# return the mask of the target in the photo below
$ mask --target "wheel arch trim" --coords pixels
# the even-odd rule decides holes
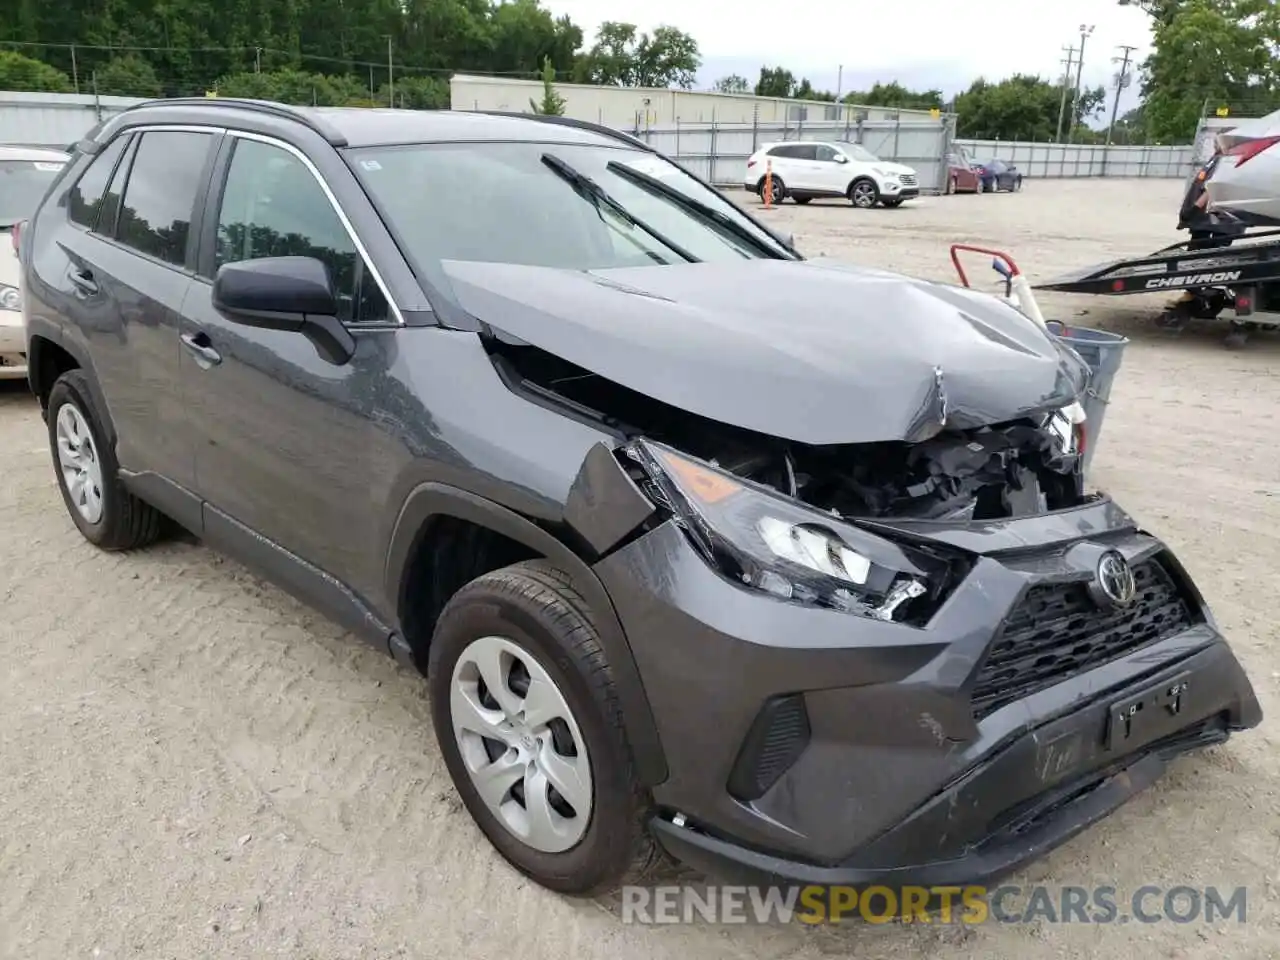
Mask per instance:
[[[403,603],[409,563],[434,517],[446,516],[478,524],[526,546],[565,571],[588,604],[617,689],[628,741],[631,745],[637,775],[645,786],[652,787],[666,779],[667,767],[659,735],[631,647],[606,589],[585,561],[554,536],[512,509],[448,484],[427,481],[415,487],[406,498],[397,516],[386,553],[383,579],[387,598],[394,603],[397,624]]]

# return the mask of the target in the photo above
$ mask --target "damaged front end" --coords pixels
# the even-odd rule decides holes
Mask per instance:
[[[929,546],[885,537],[870,527],[902,520],[999,521],[1069,509],[1085,502],[1078,433],[1060,408],[995,425],[962,430],[936,426],[927,440],[814,445],[759,434],[682,411],[574,366],[531,345],[491,344],[494,363],[511,388],[602,424],[618,437],[613,454],[648,500],[685,530],[706,560],[727,577],[782,599],[901,622],[923,624],[965,570],[966,560],[950,550],[945,557]],[[600,527],[604,518],[589,519],[577,514],[570,525]],[[620,538],[629,522],[619,514],[609,524]]]

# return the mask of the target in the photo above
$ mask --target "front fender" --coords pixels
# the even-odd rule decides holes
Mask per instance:
[[[629,643],[610,598],[596,573],[571,549],[540,526],[508,508],[446,483],[424,482],[410,492],[396,519],[386,558],[384,576],[386,594],[401,610],[407,566],[431,518],[445,515],[484,526],[527,546],[566,572],[588,604],[617,689],[628,740],[632,748],[637,775],[645,786],[655,786],[667,778],[667,767],[655,721]],[[408,653],[403,642],[392,643],[398,659],[404,661]]]

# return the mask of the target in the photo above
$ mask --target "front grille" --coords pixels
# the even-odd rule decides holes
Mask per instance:
[[[900,178],[901,183],[905,186],[916,186],[918,182],[918,179],[916,175],[902,175]]]
[[[1155,558],[1133,565],[1138,594],[1130,608],[1101,609],[1090,596],[1085,583],[1047,584],[1032,587],[1004,624],[981,666],[971,699],[977,720],[1004,706],[1105,663],[1138,648],[1180,632],[1192,623],[1192,614],[1171,575]]]

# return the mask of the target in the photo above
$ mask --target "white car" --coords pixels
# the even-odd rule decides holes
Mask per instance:
[[[745,188],[763,198],[767,170],[771,167],[772,193],[771,202],[776,204],[789,197],[802,204],[819,197],[847,197],[855,207],[870,208],[880,203],[887,207],[895,207],[920,194],[917,172],[909,166],[881,160],[860,144],[849,142],[788,141],[765,145],[748,159],[743,183]]]
[[[1280,110],[1262,118],[1244,121],[1235,127],[1218,135],[1218,142],[1224,151],[1206,185],[1210,210],[1231,213],[1255,225],[1280,225]]]
[[[0,281],[0,380],[26,377],[26,347],[15,227],[31,215],[51,183],[69,158],[63,151],[42,148],[0,145],[0,235]]]

